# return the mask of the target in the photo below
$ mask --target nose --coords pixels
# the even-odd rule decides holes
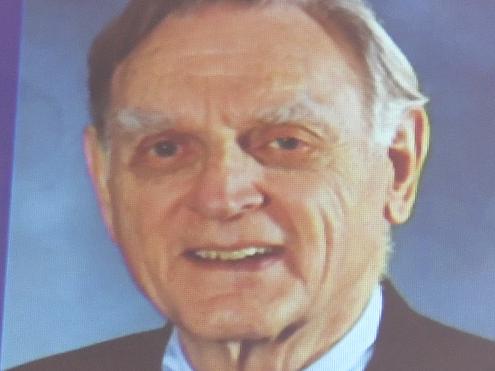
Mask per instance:
[[[259,185],[262,175],[262,166],[252,158],[237,145],[232,145],[220,154],[206,159],[204,168],[198,177],[190,198],[190,208],[204,217],[220,220],[232,220],[240,217],[246,213],[260,208],[267,203],[268,198]]]

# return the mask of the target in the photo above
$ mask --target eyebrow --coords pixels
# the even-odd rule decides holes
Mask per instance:
[[[300,123],[314,130],[322,136],[335,134],[331,127],[337,125],[333,118],[337,115],[330,105],[326,105],[315,101],[309,97],[303,95],[294,102],[276,108],[263,111],[256,116],[256,120],[264,123],[277,125],[278,124]]]
[[[332,107],[315,101],[305,94],[300,96],[293,102],[276,107],[263,110],[255,114],[249,121],[253,121],[270,125],[281,125],[293,123],[301,123],[311,129],[315,130],[317,134],[326,135],[333,133],[332,126],[336,124],[332,119],[336,114]],[[138,108],[124,108],[115,111],[109,115],[109,122],[117,125],[126,132],[131,133],[135,132],[165,130],[172,128],[176,125],[176,120],[162,112],[145,111]]]
[[[139,131],[147,129],[152,129],[158,126],[162,129],[166,129],[174,126],[174,121],[168,116],[161,112],[146,111],[136,108],[124,108],[111,113],[108,121],[119,126],[120,128],[130,132]]]

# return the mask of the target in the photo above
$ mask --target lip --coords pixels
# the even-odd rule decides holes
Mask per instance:
[[[240,243],[232,245],[211,245],[191,248],[186,250],[183,255],[191,264],[200,269],[211,270],[244,271],[258,271],[266,269],[270,266],[282,260],[284,256],[285,250],[284,246],[262,243]],[[217,259],[213,260],[202,259],[195,254],[197,251],[216,252],[233,252],[251,248],[249,247],[265,248],[270,250],[268,254],[250,256],[237,260],[221,260]]]

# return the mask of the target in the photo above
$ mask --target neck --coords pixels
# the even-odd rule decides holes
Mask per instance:
[[[345,302],[339,302],[340,311],[333,312],[322,318],[307,316],[309,317],[287,327],[275,338],[252,340],[241,339],[234,341],[215,341],[200,339],[185,331],[178,330],[183,348],[195,370],[202,371],[255,371],[262,370],[285,371],[300,370],[310,365],[333,347],[357,321],[368,303],[371,295],[371,289],[368,286],[366,295],[355,295],[346,298]],[[321,312],[316,307],[314,313]]]

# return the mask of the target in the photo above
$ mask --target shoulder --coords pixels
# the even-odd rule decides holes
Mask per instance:
[[[427,318],[411,310],[389,282],[384,282],[384,307],[374,356],[367,371],[392,370],[417,371],[495,371],[495,343],[479,337],[465,333]]]
[[[82,370],[102,371],[117,370],[121,371],[130,370],[160,370],[161,362],[166,344],[170,335],[172,326],[168,325],[163,328],[135,334],[107,341],[72,351],[52,356],[10,369],[10,371],[84,371]]]

